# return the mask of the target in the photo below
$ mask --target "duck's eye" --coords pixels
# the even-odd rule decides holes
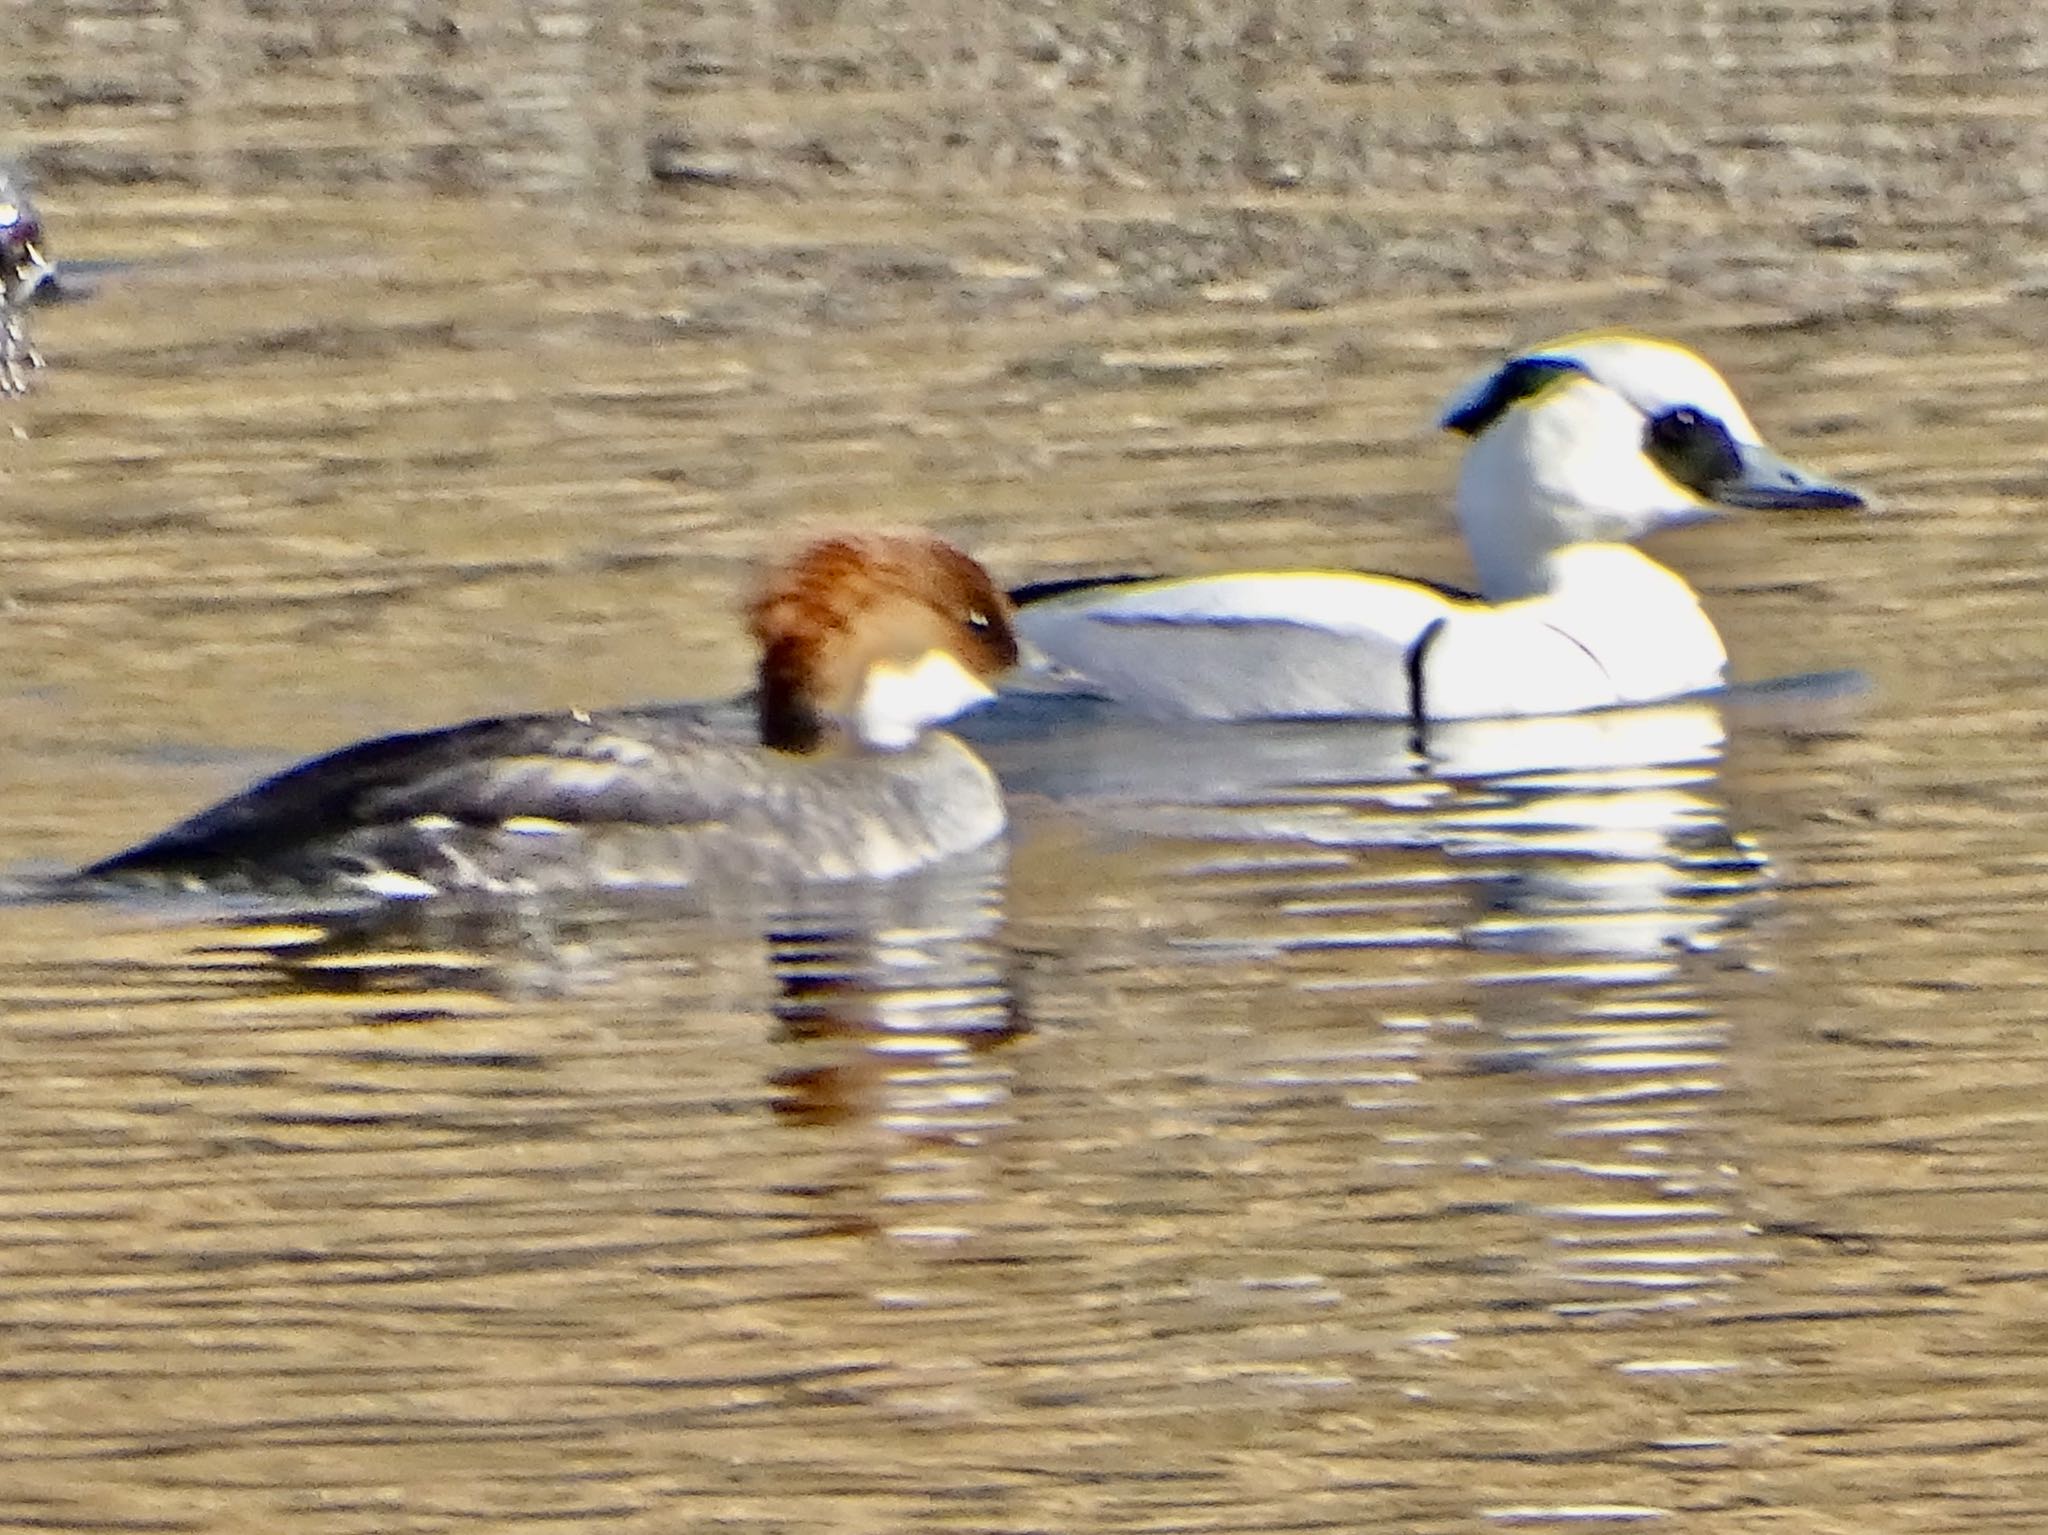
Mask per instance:
[[[994,619],[988,611],[976,608],[968,610],[965,615],[965,624],[972,630],[978,633],[985,634],[992,632],[994,628]]]
[[[1744,470],[1741,455],[1730,433],[1718,419],[1693,407],[1676,407],[1651,418],[1645,430],[1645,452],[1665,474],[1685,487],[1703,495],[1710,494],[1714,488],[1740,478]]]

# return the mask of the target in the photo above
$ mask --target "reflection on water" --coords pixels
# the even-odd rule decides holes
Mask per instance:
[[[1289,842],[1323,848],[1421,851],[1471,889],[1474,915],[1457,940],[1472,947],[1667,960],[1674,949],[1705,945],[1732,919],[1724,901],[1756,892],[1768,863],[1744,836],[1728,827],[1715,782],[1725,734],[1719,704],[1705,701],[1579,716],[1437,725],[1419,733],[1404,724],[1322,721],[1252,727],[1157,723],[1083,703],[1077,709],[1033,700],[1020,710],[966,723],[1014,796],[1049,799],[1094,820],[1156,835]],[[1379,910],[1379,897],[1367,890],[1359,910]]]
[[[1572,767],[1494,775],[1488,800],[1445,819],[1445,851],[1472,869],[1486,909],[1464,932],[1474,949],[1515,954],[1541,968],[1497,978],[1515,988],[1564,986],[1543,1001],[1482,999],[1477,1010],[1498,1043],[1473,1064],[1521,1078],[1495,1096],[1503,1111],[1528,1096],[1514,1139],[1498,1155],[1518,1168],[1562,1281],[1597,1298],[1569,1303],[1566,1310],[1696,1304],[1767,1255],[1758,1250],[1728,1146],[1718,1099],[1729,1088],[1731,1027],[1700,983],[1698,954],[1718,966],[1742,966],[1743,932],[1768,901],[1769,860],[1753,840],[1729,825],[1716,774],[1721,743],[1716,710],[1702,705],[1650,712],[1596,738],[1615,755],[1572,754]]]
[[[574,902],[398,902],[350,913],[227,919],[194,948],[194,959],[250,1002],[283,998],[323,1002],[359,1024],[427,1025],[461,1016],[480,999],[544,999],[574,1006],[622,984],[646,987],[652,970],[696,967],[707,944],[729,959],[735,946],[759,947],[766,985],[761,1032],[776,1062],[762,1076],[766,1101],[785,1124],[862,1126],[877,1138],[874,1177],[831,1191],[836,1206],[857,1192],[858,1213],[841,1207],[832,1225],[939,1239],[939,1169],[956,1163],[952,1198],[972,1195],[971,1162],[944,1149],[977,1146],[1009,1121],[1009,1066],[998,1048],[1028,1029],[1012,998],[1002,923],[1003,856],[999,848],[904,882],[815,887],[796,905],[711,917],[686,895],[610,898],[580,909]],[[916,1193],[895,1187],[907,1162]]]
[[[1370,1083],[1374,1115],[1400,1118],[1402,1091],[1420,1088],[1430,1039],[1456,1040],[1454,1069],[1495,1078],[1473,1122],[1449,1131],[1460,1165],[1488,1167],[1498,1210],[1525,1226],[1495,1261],[1524,1274],[1525,1301],[1569,1314],[1628,1306],[1695,1305],[1760,1261],[1720,1125],[1731,1029],[1700,980],[1744,965],[1744,933],[1769,903],[1770,861],[1755,841],[1730,823],[1717,778],[1724,737],[1720,706],[1697,702],[1569,718],[1454,724],[1416,738],[1403,727],[1325,722],[1267,727],[1158,725],[1109,714],[1041,736],[1042,717],[981,724],[992,757],[1014,782],[1099,825],[1208,842],[1169,877],[1182,889],[1241,887],[1233,912],[1203,911],[1172,944],[1208,964],[1372,952],[1374,966],[1316,980],[1320,997],[1354,997],[1368,1044],[1349,1038],[1332,1059],[1295,1058],[1273,1080],[1356,1091]],[[1450,1004],[1436,1003],[1416,960],[1466,954]]]

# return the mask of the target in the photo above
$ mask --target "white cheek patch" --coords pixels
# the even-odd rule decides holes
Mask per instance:
[[[956,657],[942,650],[931,650],[908,664],[881,663],[870,668],[854,707],[851,723],[861,742],[877,748],[900,749],[911,745],[924,728],[952,717],[995,694],[991,687],[968,671]]]

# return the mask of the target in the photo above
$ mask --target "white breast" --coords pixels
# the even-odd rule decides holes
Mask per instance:
[[[1424,716],[1434,720],[1467,720],[1564,713],[1677,698],[1723,685],[1726,651],[1691,588],[1674,573],[1626,545],[1579,545],[1555,552],[1549,562],[1550,588],[1543,595],[1491,606],[1470,604],[1448,618],[1426,641],[1416,669]]]
[[[1583,545],[1560,550],[1551,558],[1552,588],[1546,599],[1550,621],[1598,656],[1621,702],[1634,703],[1664,700],[1724,685],[1727,654],[1721,640],[1692,588],[1680,576],[1633,548],[1615,545]]]

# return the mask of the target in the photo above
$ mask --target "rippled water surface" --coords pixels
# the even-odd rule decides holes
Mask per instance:
[[[1701,587],[1750,682],[1727,703],[1409,738],[1371,727],[1158,730],[1111,719],[980,727],[1016,796],[1008,860],[752,916],[661,901],[311,922],[190,907],[13,904],[0,921],[0,1527],[30,1529],[979,1531],[2029,1529],[2048,1519],[2048,1240],[2042,505],[2040,19],[1987,5],[1951,27],[1802,6],[1562,7],[1556,27],[1483,4],[1396,23],[1330,5],[1167,8],[1138,31],[1114,8],[562,5],[525,8],[248,7],[1,6],[0,98],[87,297],[32,317],[47,369],[0,413],[0,772],[14,874],[103,855],[291,757],[367,734],[496,712],[726,693],[746,679],[733,608],[761,560],[824,525],[931,525],[1015,581],[1092,570],[1360,563],[1458,579],[1434,402],[1511,343],[1620,322],[1682,337],[1724,366],[1777,446],[1880,497],[1879,513],[1722,522],[1657,546]]]

